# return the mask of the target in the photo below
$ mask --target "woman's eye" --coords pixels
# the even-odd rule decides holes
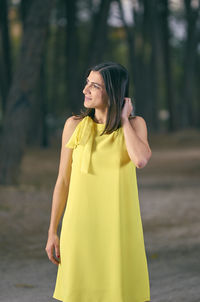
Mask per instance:
[[[90,86],[98,89],[99,89],[99,86],[95,84],[93,84]],[[85,79],[85,86],[89,84],[87,79],[86,81]]]

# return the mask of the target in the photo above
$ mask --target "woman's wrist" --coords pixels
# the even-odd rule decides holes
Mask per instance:
[[[124,117],[126,118],[121,118],[121,122],[122,126],[126,123],[130,121],[129,120],[128,117]]]
[[[57,228],[49,228],[48,233],[50,235],[57,235]]]

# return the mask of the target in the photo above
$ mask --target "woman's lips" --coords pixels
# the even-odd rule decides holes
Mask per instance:
[[[85,99],[86,101],[90,101],[92,99],[85,96]]]

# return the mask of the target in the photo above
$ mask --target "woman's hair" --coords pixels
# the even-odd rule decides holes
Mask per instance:
[[[125,100],[124,102],[124,97],[128,97],[129,93],[129,76],[128,72],[126,68],[120,64],[115,62],[104,62],[89,68],[86,73],[86,78],[91,71],[96,71],[100,73],[103,79],[105,87],[108,97],[108,107],[107,118],[104,131],[101,133],[110,133],[122,126],[121,125],[121,114]],[[95,108],[87,108],[81,111],[80,115],[74,115],[79,118],[82,118],[86,116],[90,116],[93,120],[95,112]]]

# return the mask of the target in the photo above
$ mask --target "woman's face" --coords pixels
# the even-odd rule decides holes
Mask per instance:
[[[83,90],[84,96],[85,94],[84,106],[88,108],[93,108],[104,109],[107,107],[108,103],[108,96],[106,92],[105,87],[103,80],[103,79],[100,73],[96,71],[91,71],[89,75],[86,80],[86,84]]]

